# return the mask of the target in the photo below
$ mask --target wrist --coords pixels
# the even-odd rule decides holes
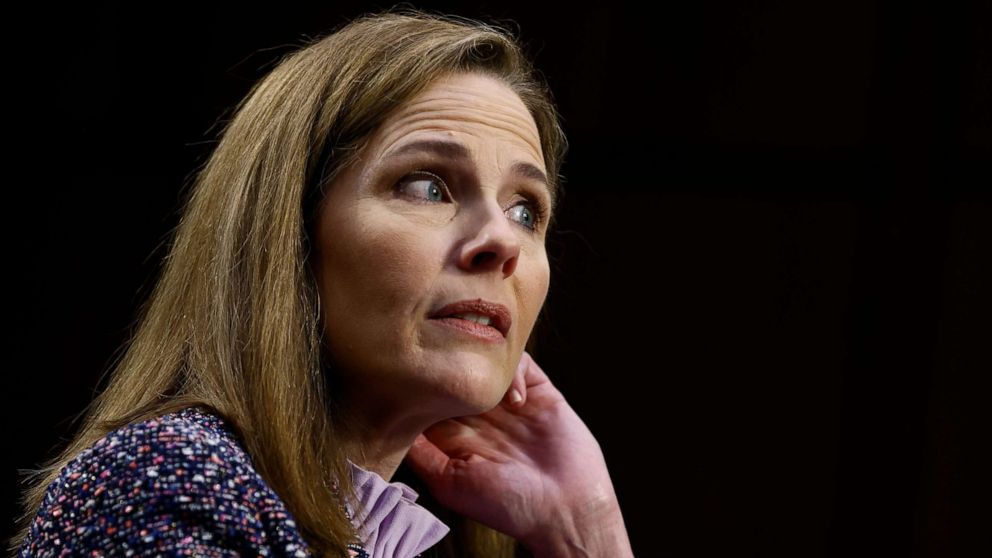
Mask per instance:
[[[521,541],[536,558],[567,558],[616,556],[633,558],[633,554],[622,515],[618,504],[615,500],[612,504],[597,510],[586,509],[577,513],[563,513],[557,517],[555,523],[537,531],[530,536]]]

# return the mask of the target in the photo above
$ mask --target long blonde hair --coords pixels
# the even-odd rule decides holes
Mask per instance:
[[[28,475],[18,533],[11,541],[12,550],[20,546],[50,484],[73,457],[111,431],[125,425],[193,405],[210,408],[236,428],[260,475],[283,499],[312,550],[319,555],[347,555],[345,546],[355,535],[329,482],[336,478],[345,494],[353,493],[346,459],[335,443],[336,426],[326,374],[334,373],[323,349],[323,328],[309,259],[312,224],[326,185],[346,166],[388,114],[447,72],[479,71],[500,78],[516,91],[535,118],[553,191],[559,190],[561,162],[568,145],[549,91],[511,32],[489,23],[404,8],[361,16],[286,56],[239,102],[213,153],[193,182],[156,286],[139,311],[137,325],[119,360],[111,365],[109,383],[85,410],[77,435],[59,454]],[[512,555],[514,540],[467,520],[453,527],[452,535],[434,552],[463,556]]]

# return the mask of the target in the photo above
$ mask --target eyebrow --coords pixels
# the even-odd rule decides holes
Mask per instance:
[[[469,149],[460,143],[433,139],[425,139],[408,143],[388,152],[386,157],[393,157],[412,153],[423,152],[432,153],[446,158],[466,160],[472,158]],[[546,175],[540,168],[528,162],[517,161],[510,168],[510,172],[521,177],[541,182],[545,187],[551,199],[551,206],[555,207],[555,194],[550,185]]]

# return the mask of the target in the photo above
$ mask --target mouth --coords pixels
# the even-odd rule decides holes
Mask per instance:
[[[443,320],[447,321],[458,327],[472,331],[483,331],[495,329],[501,337],[506,338],[512,323],[512,319],[509,311],[506,306],[481,299],[461,301],[446,305],[430,315],[429,319]]]

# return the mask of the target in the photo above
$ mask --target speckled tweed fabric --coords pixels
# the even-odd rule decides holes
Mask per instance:
[[[20,552],[20,557],[202,556],[207,557],[261,556],[266,557],[305,557],[312,556],[284,503],[256,472],[236,437],[221,418],[194,407],[129,425],[106,435],[73,459],[49,487]],[[346,511],[363,537],[362,544],[351,545],[353,557],[415,557],[441,540],[450,529],[427,510],[416,504],[417,493],[401,482],[387,482],[380,476],[351,463],[356,489],[365,509],[357,521],[349,507]]]

